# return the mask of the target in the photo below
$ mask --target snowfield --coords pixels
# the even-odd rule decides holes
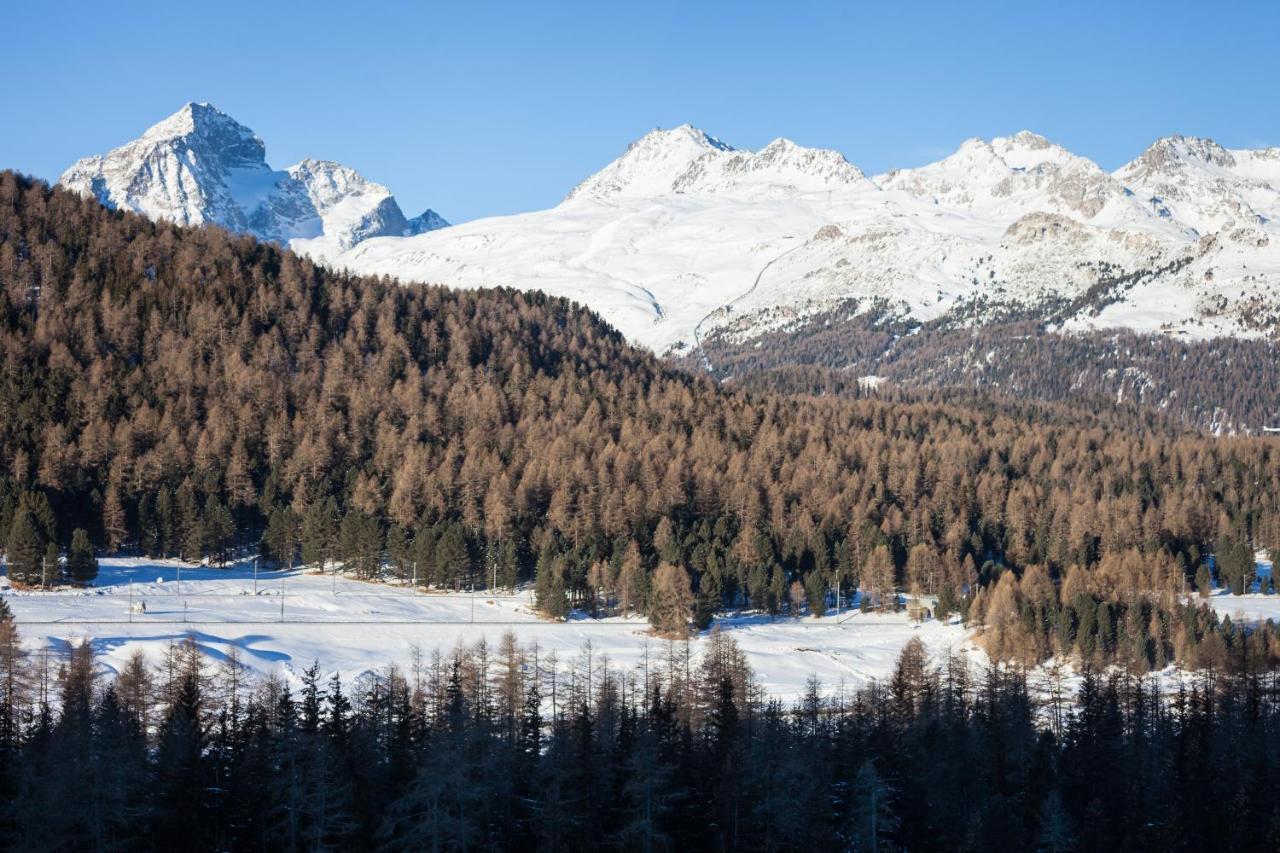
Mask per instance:
[[[349,681],[394,662],[407,670],[418,647],[424,655],[484,640],[494,648],[508,630],[525,646],[536,644],[542,656],[554,652],[564,666],[587,646],[620,670],[659,665],[668,653],[668,641],[652,635],[642,618],[573,619],[563,623],[547,622],[533,612],[531,589],[508,594],[415,592],[407,588],[299,571],[258,573],[256,594],[251,561],[220,569],[145,558],[101,559],[100,574],[91,588],[44,591],[14,591],[3,578],[3,596],[13,611],[27,649],[65,652],[70,644],[90,640],[103,667],[114,672],[139,648],[158,663],[167,646],[190,636],[212,664],[226,660],[234,648],[242,665],[259,673],[277,673],[296,686],[303,671],[315,661]],[[817,675],[826,691],[855,688],[890,675],[900,651],[912,636],[919,636],[934,655],[951,648],[973,650],[968,631],[958,624],[912,623],[904,613],[878,614],[847,610],[836,616],[795,620],[752,613],[722,618],[716,624],[740,645],[766,692],[788,701],[801,695],[810,676]],[[706,635],[692,640],[695,658]]]

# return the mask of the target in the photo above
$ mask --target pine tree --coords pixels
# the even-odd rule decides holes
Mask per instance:
[[[177,550],[183,559],[193,562],[199,562],[204,555],[205,539],[202,514],[193,487],[185,480],[175,493],[176,507],[175,515],[177,542]]]
[[[806,596],[810,612],[813,616],[820,617],[826,615],[827,601],[827,585],[821,571],[812,571],[806,577],[804,583]]]
[[[539,610],[551,619],[562,620],[569,614],[569,604],[565,588],[562,558],[550,556],[549,552],[544,552],[538,563],[535,581],[535,603]]]
[[[210,495],[206,501],[203,516],[203,527],[206,545],[214,562],[224,566],[230,559],[230,553],[236,534],[235,524],[230,512],[216,496]]]
[[[893,791],[877,771],[874,760],[868,760],[860,767],[855,777],[852,792],[848,841],[850,849],[862,851],[877,851],[883,848],[897,826],[897,820],[892,807]]]
[[[26,584],[39,583],[42,577],[42,564],[45,544],[32,515],[25,505],[20,505],[13,517],[6,543],[6,553],[9,578],[13,581]]]
[[[337,511],[333,497],[315,499],[308,505],[303,517],[301,539],[302,559],[304,564],[318,567],[323,571],[327,569],[328,561],[333,558],[334,546],[336,537]]]
[[[281,567],[287,568],[292,566],[296,558],[298,543],[298,518],[289,506],[277,506],[270,513],[267,526],[262,539],[264,556]]]
[[[881,545],[869,553],[861,572],[861,583],[864,597],[870,598],[872,603],[881,610],[893,605],[894,593],[894,564],[892,556],[887,546]]]
[[[405,579],[410,578],[412,557],[410,544],[405,530],[401,525],[393,523],[389,526],[386,536],[386,547],[389,566],[392,573],[398,578]]]
[[[177,849],[186,846],[193,832],[204,829],[205,823],[204,805],[209,801],[199,794],[207,789],[205,759],[206,730],[201,714],[202,698],[198,676],[194,669],[188,668],[180,677],[175,695],[161,726],[155,760],[156,776],[154,791],[157,808],[161,817],[156,829],[157,837],[153,840],[162,848]]]
[[[83,529],[77,528],[73,533],[67,560],[67,572],[72,581],[81,584],[86,584],[96,578],[98,573],[98,563],[87,532]]]
[[[444,531],[435,544],[434,553],[434,577],[437,583],[456,586],[470,579],[471,565],[462,526],[458,524],[451,524]]]
[[[119,489],[115,483],[111,483],[107,488],[102,509],[102,524],[106,539],[107,550],[112,553],[118,551],[124,543],[128,534],[128,528],[126,515]]]
[[[173,494],[170,489],[162,488],[156,499],[156,505],[157,545],[155,555],[169,557],[179,552],[181,547],[180,524]]]
[[[1075,848],[1070,817],[1067,813],[1060,794],[1054,788],[1045,799],[1040,810],[1040,831],[1038,841],[1038,849],[1047,853],[1067,853]]]

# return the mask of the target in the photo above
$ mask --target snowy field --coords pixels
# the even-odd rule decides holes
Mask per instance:
[[[1261,581],[1271,578],[1273,570],[1273,561],[1266,556],[1266,552],[1259,552],[1255,559],[1255,574],[1258,579],[1251,584],[1251,592],[1244,595],[1234,595],[1223,589],[1218,589],[1209,599],[1209,603],[1220,616],[1228,616],[1235,620],[1251,623],[1265,621],[1269,619],[1280,620],[1280,594],[1261,594]]]
[[[146,559],[115,558],[101,560],[100,573],[92,588],[43,592],[10,590],[6,577],[0,583],[28,648],[64,652],[70,644],[89,639],[106,669],[117,670],[137,648],[158,660],[169,644],[191,636],[211,662],[222,661],[236,648],[241,664],[261,673],[277,672],[296,685],[303,670],[318,660],[325,672],[339,671],[346,680],[394,662],[408,668],[416,645],[426,655],[483,639],[495,646],[508,630],[525,646],[533,644],[567,662],[590,643],[595,655],[606,655],[613,666],[630,669],[666,655],[667,641],[649,635],[647,622],[641,618],[573,619],[562,624],[545,621],[533,612],[531,590],[507,594],[431,593],[304,572],[260,572],[256,582],[251,562],[220,569]],[[903,645],[918,635],[932,653],[971,647],[967,631],[958,624],[912,623],[905,614],[864,614],[855,610],[820,618],[793,620],[756,614],[722,618],[717,624],[738,642],[767,692],[788,700],[801,694],[810,675],[817,675],[827,691],[855,688],[889,675]],[[693,640],[695,656],[704,639]]]

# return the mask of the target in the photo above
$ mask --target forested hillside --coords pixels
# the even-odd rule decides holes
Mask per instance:
[[[1155,413],[1201,432],[1259,434],[1265,426],[1280,426],[1280,352],[1273,337],[1190,339],[1116,329],[1065,334],[1052,331],[1055,316],[1049,312],[1030,317],[976,309],[972,318],[982,326],[955,325],[954,320],[922,322],[896,317],[883,306],[851,302],[796,323],[776,317],[771,331],[741,336],[728,326],[705,337],[702,351],[686,358],[699,367],[709,362],[717,378],[769,386],[784,392],[830,390],[855,385],[860,377],[875,376],[891,385],[920,392],[961,391],[998,394],[1010,399],[1061,402],[1101,410]]]
[[[459,291],[342,275],[250,238],[149,222],[13,174],[0,174],[0,453],[0,530],[6,531],[11,578],[31,581],[49,544],[64,551],[80,528],[101,549],[223,560],[237,548],[263,546],[276,564],[340,560],[365,578],[389,572],[442,586],[535,581],[544,611],[639,609],[673,634],[726,606],[823,611],[828,589],[861,590],[868,605],[892,605],[894,589],[939,594],[939,608],[988,622],[996,655],[1032,660],[1058,650],[1150,667],[1191,654],[1219,626],[1209,614],[1179,605],[1172,594],[1205,581],[1204,554],[1217,549],[1222,580],[1243,585],[1251,547],[1280,544],[1280,446],[1266,438],[1212,439],[1149,426],[1123,431],[1100,421],[1008,414],[995,407],[793,397],[721,388],[634,349],[590,312],[563,300],[512,291]]]

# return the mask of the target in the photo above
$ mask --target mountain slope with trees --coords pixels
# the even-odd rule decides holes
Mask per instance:
[[[1151,426],[1132,430],[958,405],[789,397],[721,388],[630,346],[595,315],[565,300],[514,290],[455,291],[337,273],[276,247],[214,229],[157,224],[8,172],[0,175],[0,451],[0,530],[64,550],[81,528],[99,548],[218,561],[261,542],[275,563],[343,564],[364,577],[390,572],[442,587],[533,580],[545,611],[639,609],[677,633],[726,605],[823,612],[828,589],[861,590],[868,602],[892,607],[894,589],[939,594],[944,610],[969,611],[997,626],[1001,655],[1032,658],[1057,651],[1128,660],[1141,669],[1186,655],[1214,625],[1181,619],[1173,594],[1192,585],[1208,551],[1278,544],[1278,446],[1264,438],[1208,439]]]

